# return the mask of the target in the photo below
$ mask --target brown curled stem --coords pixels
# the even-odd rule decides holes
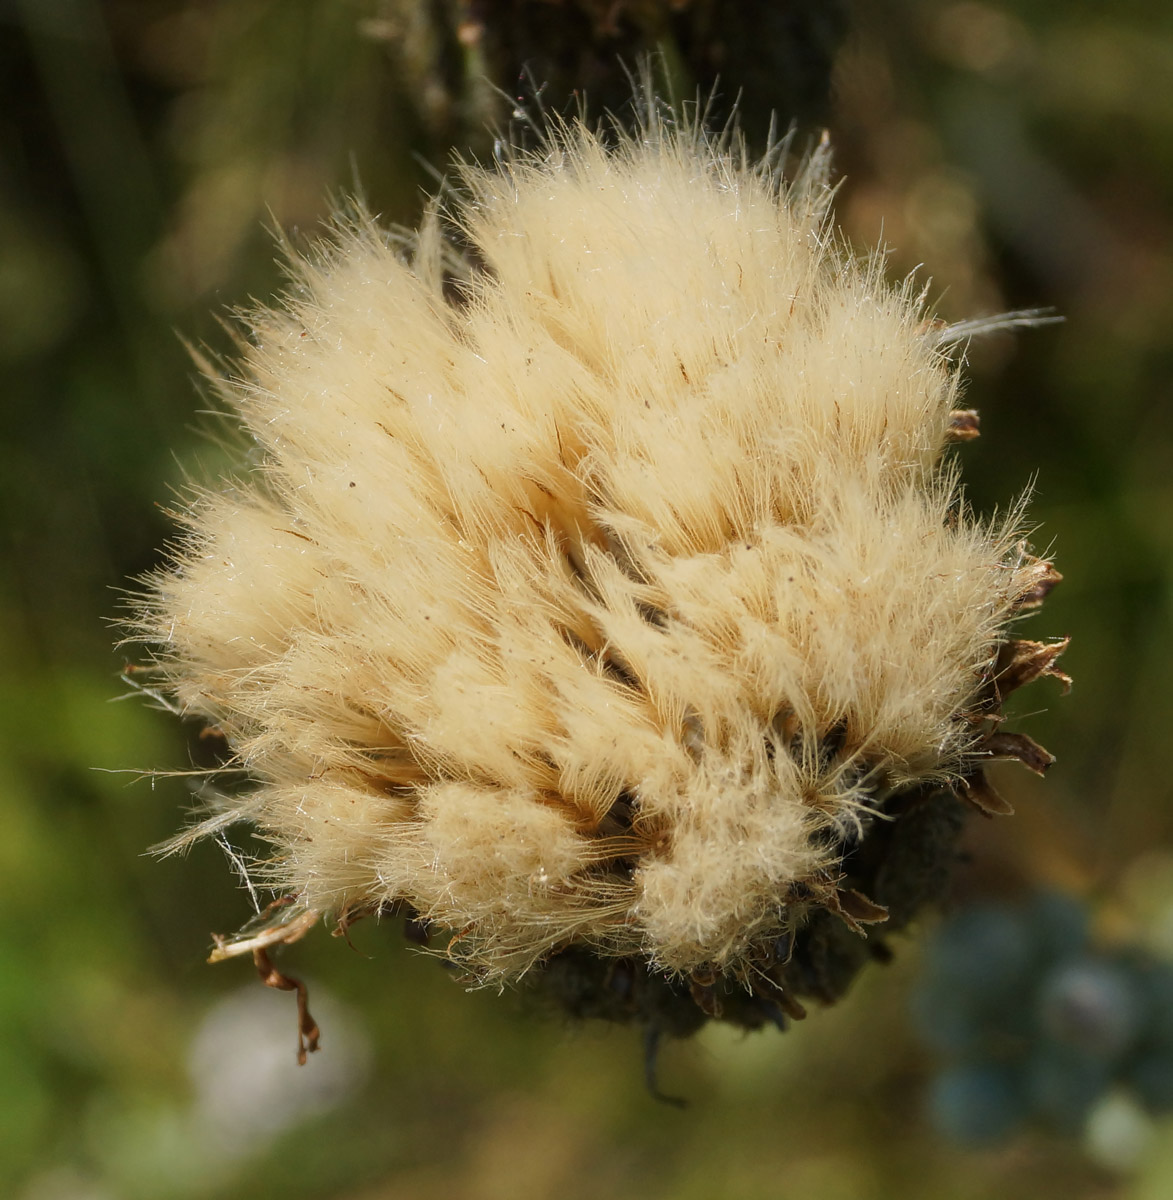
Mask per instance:
[[[285,991],[295,991],[297,995],[298,1027],[298,1040],[297,1060],[300,1066],[306,1063],[308,1054],[319,1049],[320,1029],[308,1010],[308,992],[304,981],[284,974],[273,965],[264,947],[254,947],[253,952],[254,962],[261,980],[266,986]]]

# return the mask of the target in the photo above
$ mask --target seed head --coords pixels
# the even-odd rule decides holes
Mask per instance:
[[[409,243],[363,218],[340,224],[324,247],[293,262],[293,288],[279,308],[256,312],[229,399],[256,447],[256,465],[241,479],[192,503],[186,539],[140,609],[137,622],[182,713],[216,725],[251,781],[181,839],[248,821],[275,847],[255,877],[295,901],[241,948],[277,940],[309,912],[344,925],[364,914],[404,911],[435,930],[476,981],[502,983],[567,960],[631,970],[716,1013],[723,979],[832,994],[828,979],[794,975],[794,946],[830,912],[853,930],[886,914],[854,885],[904,894],[850,856],[863,843],[908,850],[891,829],[953,783],[984,808],[998,805],[978,772],[984,758],[1046,753],[1015,734],[988,741],[1000,680],[1050,673],[1059,648],[1009,640],[1006,626],[1058,577],[1022,547],[1018,515],[983,523],[965,510],[945,443],[977,434],[975,414],[957,411],[959,378],[915,285],[885,283],[879,258],[855,258],[831,229],[825,146],[786,184],[771,163],[750,163],[732,141],[654,121],[631,136],[562,129],[493,167],[462,167],[454,214],[431,213]]]

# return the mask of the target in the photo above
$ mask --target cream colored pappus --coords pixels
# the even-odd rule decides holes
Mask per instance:
[[[338,923],[397,908],[449,933],[448,951],[479,983],[509,983],[568,947],[639,961],[668,976],[748,978],[821,906],[864,921],[884,914],[861,897],[844,901],[842,859],[902,793],[972,778],[990,751],[981,721],[1006,644],[1008,624],[1058,577],[1022,547],[1019,505],[1001,520],[977,521],[960,502],[955,468],[944,459],[960,385],[914,284],[887,284],[879,257],[854,257],[831,226],[827,147],[815,151],[791,182],[704,129],[653,118],[632,136],[567,126],[496,167],[463,166],[453,215],[431,212],[410,246],[360,217],[293,265],[294,287],[280,307],[255,313],[236,381],[224,384],[260,462],[239,484],[198,496],[187,515],[187,536],[137,609],[135,636],[153,645],[163,686],[184,714],[216,725],[252,781],[174,843],[244,820],[275,846],[254,880],[293,900],[239,950],[302,933],[316,914]]]

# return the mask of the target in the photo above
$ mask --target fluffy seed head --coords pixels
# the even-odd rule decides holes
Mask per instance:
[[[567,129],[496,168],[466,167],[451,236],[434,212],[409,245],[358,219],[293,267],[295,285],[281,308],[256,314],[230,398],[258,450],[244,479],[195,501],[173,566],[155,579],[138,621],[183,712],[217,725],[253,786],[219,801],[200,831],[249,820],[276,849],[257,874],[306,909],[343,921],[396,904],[451,932],[449,951],[484,981],[514,980],[554,951],[576,944],[678,973],[737,972],[822,902],[836,908],[844,849],[905,788],[963,777],[974,766],[976,712],[1013,612],[1039,585],[1039,563],[1022,552],[1008,525],[979,524],[960,506],[953,468],[942,464],[958,382],[913,287],[886,284],[878,260],[853,258],[831,232],[825,149],[814,153],[792,183],[700,131],[653,125],[628,138]]]

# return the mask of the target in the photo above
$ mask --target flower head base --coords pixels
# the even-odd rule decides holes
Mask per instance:
[[[883,920],[886,911],[855,888],[885,891],[893,913],[930,889],[923,865],[885,883],[884,864],[921,840],[946,860],[954,809],[926,798],[965,780],[976,803],[997,806],[977,769],[993,753],[1027,758],[1034,743],[990,731],[1002,681],[1052,673],[1057,648],[1007,640],[1007,623],[1058,578],[1022,548],[1014,519],[986,525],[967,515],[942,451],[952,435],[976,432],[972,415],[956,413],[957,378],[912,286],[886,285],[878,261],[852,258],[829,229],[826,149],[815,152],[792,183],[700,131],[654,123],[613,145],[581,128],[552,132],[541,149],[494,169],[464,168],[457,252],[434,213],[408,248],[360,219],[295,267],[295,287],[280,310],[257,313],[231,401],[258,447],[259,465],[245,481],[197,501],[187,539],[141,609],[139,635],[160,647],[159,665],[183,712],[216,724],[254,782],[190,833],[251,821],[277,849],[257,877],[296,902],[278,916],[302,929],[306,912],[341,922],[397,909],[446,934],[447,950],[479,982],[507,983],[543,966],[570,1007],[620,1016],[637,1010],[605,998],[620,971],[642,980],[644,1016],[667,1003],[715,1016],[724,981],[739,980],[761,999],[725,1002],[749,1025],[796,990],[831,997],[842,988],[812,966],[811,931]],[[240,945],[280,940],[285,924]]]

